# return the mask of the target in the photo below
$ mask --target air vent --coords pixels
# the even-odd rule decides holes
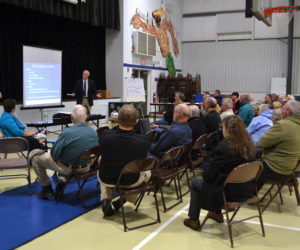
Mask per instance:
[[[143,32],[138,31],[134,31],[133,34],[133,39],[134,53],[136,54],[150,56],[156,56],[156,36],[151,35]]]

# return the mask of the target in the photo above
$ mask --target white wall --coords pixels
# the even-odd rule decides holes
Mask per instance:
[[[252,38],[252,35],[230,35],[223,37],[217,37],[217,33],[220,27],[218,25],[217,16],[207,16],[203,17],[183,18],[183,41],[194,41],[232,39],[248,39]],[[183,3],[183,14],[209,12],[220,11],[241,10],[245,10],[245,1],[239,0],[185,0]],[[254,18],[254,24],[252,30],[254,38],[260,39],[263,38],[270,38],[287,37],[288,31],[288,27],[281,24],[283,19],[286,14],[275,14],[272,19],[272,27],[268,27],[262,22]],[[232,28],[232,33],[236,31],[235,25],[245,21],[245,17],[244,13],[235,13],[230,15],[235,17],[231,24]],[[289,1],[287,0],[272,0],[272,7],[288,5]],[[300,25],[295,25],[295,36],[300,36]],[[299,13],[296,13],[295,22],[300,24],[300,17]],[[200,27],[196,31],[195,27]]]
[[[247,91],[255,94],[269,92],[271,80],[273,76],[287,76],[287,40],[282,38],[288,36],[288,25],[283,22],[287,14],[275,14],[272,19],[273,27],[268,27],[264,23],[252,18],[252,30],[253,34],[238,34],[218,37],[217,33],[220,28],[220,24],[217,16],[211,16],[187,18],[183,18],[183,72],[200,73],[202,78],[202,90],[212,90],[219,88],[225,92],[229,92],[233,90],[243,91]],[[183,3],[183,14],[231,10],[241,10],[245,9],[245,1],[235,0],[185,0]],[[296,39],[294,42],[294,59],[292,90],[292,94],[300,94],[300,76],[299,72],[300,58],[300,40]],[[237,25],[245,20],[243,13],[231,14],[232,18],[230,27],[234,33],[240,25]],[[300,12],[296,11],[294,19],[294,37],[300,37]],[[272,0],[272,7],[288,5],[289,0]],[[295,5],[300,5],[300,0],[296,0]],[[245,41],[230,41],[230,40],[245,39]],[[218,40],[229,40],[224,42],[215,42]]]
[[[124,0],[124,16],[123,21],[124,31],[123,38],[124,42],[123,47],[123,62],[127,64],[142,65],[140,60],[145,59],[146,63],[144,66],[148,66],[153,67],[153,62],[160,62],[159,65],[155,65],[155,67],[162,68],[166,68],[166,61],[163,57],[161,53],[159,45],[156,46],[157,50],[157,56],[152,58],[148,58],[139,56],[134,54],[131,50],[132,46],[132,34],[135,29],[130,24],[132,18],[136,12],[136,8],[146,15],[152,16],[152,11],[160,9],[162,0]],[[179,48],[179,54],[177,58],[173,51],[173,47],[171,38],[169,34],[170,46],[170,50],[174,59],[175,67],[180,70],[182,69],[182,43],[181,45],[182,37],[182,0],[170,0],[166,2],[168,2],[169,11],[169,16],[171,20],[174,27],[176,37],[178,42]],[[160,73],[168,74],[167,70],[159,70],[149,69],[148,86],[148,103],[152,102],[153,93],[153,89],[156,90],[156,83],[155,78],[158,78]],[[123,73],[123,81],[124,81],[131,76],[133,68],[124,66]],[[123,91],[127,91],[124,88]]]

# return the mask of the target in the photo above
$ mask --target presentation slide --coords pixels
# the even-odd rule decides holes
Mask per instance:
[[[61,92],[62,52],[60,51],[35,47],[23,46],[23,105],[25,108],[32,107],[37,107],[37,108],[46,106],[48,107],[61,105]]]

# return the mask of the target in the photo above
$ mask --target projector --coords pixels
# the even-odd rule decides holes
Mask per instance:
[[[62,1],[67,2],[73,4],[78,4],[78,0],[64,0]]]

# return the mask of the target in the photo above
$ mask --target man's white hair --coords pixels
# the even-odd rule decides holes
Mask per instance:
[[[176,106],[175,111],[182,114],[183,116],[188,117],[189,117],[190,113],[189,111],[189,107],[185,104],[180,104]]]
[[[198,106],[194,105],[190,105],[189,107],[190,113],[190,117],[200,117],[200,110]]]
[[[300,115],[300,102],[299,102],[295,100],[291,100],[287,102],[287,109],[289,109],[292,113],[292,115]]]
[[[87,118],[87,110],[84,106],[80,105],[76,105],[73,109],[72,114],[72,118],[75,123],[85,123]]]
[[[280,108],[276,108],[278,109],[274,109],[272,113],[272,119],[277,120],[283,119],[282,118],[282,109]]]
[[[249,93],[243,93],[240,95],[240,99],[244,99],[248,102],[249,102],[251,97],[250,97]]]
[[[85,69],[85,71],[84,69],[82,73],[85,73],[83,72],[87,71],[89,76],[90,76],[90,71]]]
[[[223,100],[223,104],[225,105],[230,109],[232,109],[233,106],[232,99],[228,98],[224,98]]]
[[[259,111],[263,112],[264,111],[268,109],[270,109],[270,108],[269,104],[263,104],[259,106]]]

